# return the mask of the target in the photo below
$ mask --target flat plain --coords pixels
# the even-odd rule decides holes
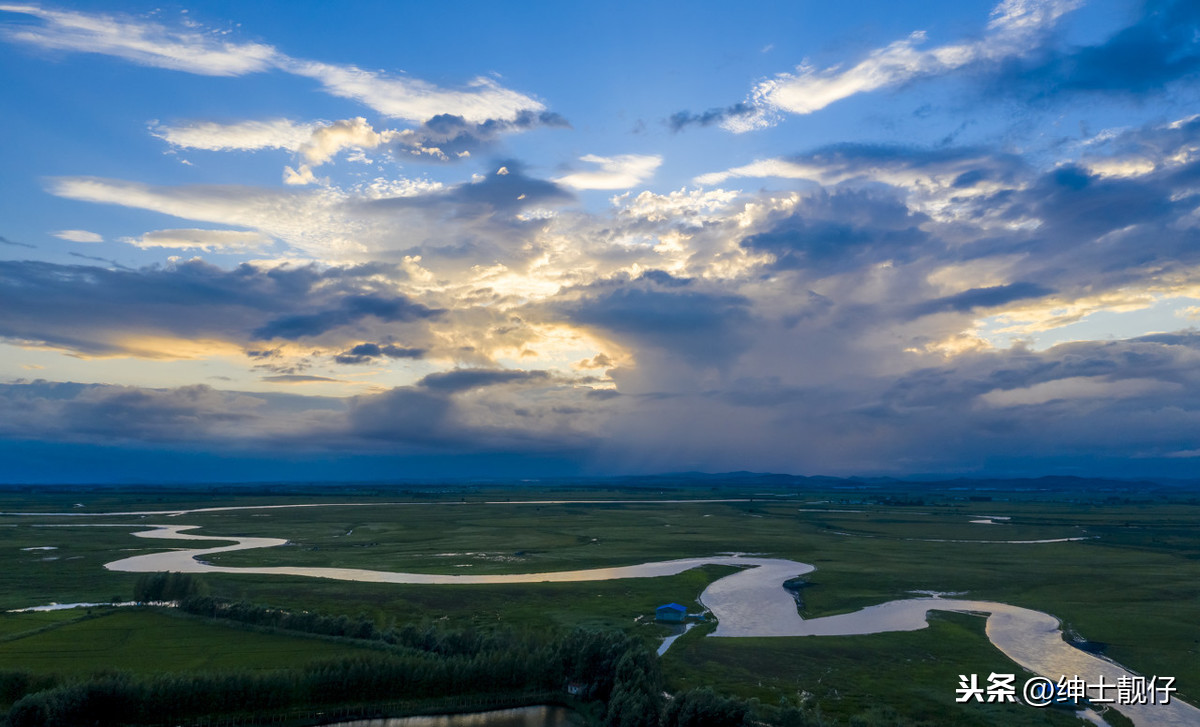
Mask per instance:
[[[1178,697],[1200,702],[1200,503],[1185,489],[1126,490],[1026,485],[979,494],[948,486],[880,485],[808,487],[717,484],[628,488],[311,488],[288,492],[236,487],[217,490],[28,488],[0,491],[0,512],[70,512],[72,516],[0,514],[0,610],[74,602],[129,601],[138,575],[106,571],[104,562],[181,545],[130,535],[150,524],[197,525],[196,535],[284,537],[288,546],[215,555],[210,562],[225,566],[330,566],[431,573],[514,573],[591,568],[731,552],[760,553],[816,565],[798,586],[799,609],[806,618],[842,613],[926,591],[949,592],[1046,611],[1062,620],[1064,633],[1140,674],[1175,676]],[[850,637],[711,639],[700,627],[677,641],[661,662],[670,690],[701,686],[770,704],[804,702],[831,719],[885,724],[896,714],[917,723],[979,725],[1080,724],[1063,710],[955,702],[958,673],[1023,672],[988,643],[979,616],[937,614],[923,631]],[[699,611],[699,592],[731,569],[712,565],[671,577],[600,582],[459,586],[396,585],[234,574],[200,575],[210,595],[283,609],[370,619],[380,627],[431,624],[481,631],[502,628],[540,632],[585,627],[619,629],[655,645],[669,630],[653,622],[654,606],[675,600]],[[363,651],[370,646],[300,634],[267,633],[155,609],[96,609],[0,615],[0,668],[61,675],[96,671],[266,669]],[[169,513],[180,509],[322,503],[320,507]],[[159,514],[100,515],[132,511],[165,511]]]

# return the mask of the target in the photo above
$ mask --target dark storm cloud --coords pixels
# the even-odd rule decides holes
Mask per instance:
[[[410,442],[421,444],[437,444],[453,438],[449,430],[449,419],[454,405],[448,397],[413,387],[398,387],[380,394],[353,398],[350,403],[349,418],[351,435],[373,439]]]
[[[383,393],[354,397],[349,400],[347,446],[359,446],[364,441],[468,451],[510,452],[527,454],[580,448],[587,438],[573,430],[572,421],[588,410],[580,407],[563,405],[560,398],[547,403],[513,397],[513,385],[532,384],[557,387],[568,395],[566,401],[581,402],[592,390],[583,386],[577,390],[568,383],[558,381],[550,372],[486,369],[462,369],[430,375],[413,385],[397,387]],[[539,419],[552,414],[552,423],[539,425]],[[474,392],[468,400],[457,395],[469,391]],[[489,412],[481,422],[476,415],[481,412]],[[503,415],[501,424],[494,423],[497,414]]]
[[[1135,22],[1095,45],[1044,49],[1028,58],[1007,63],[995,81],[995,90],[1010,93],[1016,90],[1045,98],[1073,92],[1101,92],[1140,96],[1158,92],[1174,82],[1194,83],[1200,70],[1200,6],[1192,0],[1151,1],[1141,6],[1142,13]]]
[[[969,312],[975,309],[1001,306],[1015,301],[1046,296],[1056,292],[1033,283],[1019,282],[1012,284],[971,289],[960,293],[931,300],[914,307],[913,314],[920,316],[946,311]]]
[[[446,200],[469,209],[478,206],[496,211],[514,211],[538,205],[568,202],[574,199],[573,195],[555,183],[525,175],[522,163],[512,160],[503,160],[498,163],[498,168],[503,168],[506,172],[489,174],[484,180],[455,187],[446,194]]]
[[[572,431],[571,421],[587,415],[587,411],[570,403],[583,401],[591,388],[575,388],[542,371],[461,370],[430,377],[416,384],[346,399],[278,393],[246,393],[217,390],[203,384],[166,389],[37,381],[0,384],[0,440],[50,441],[107,444],[138,443],[198,449],[229,445],[240,451],[266,451],[275,446],[310,452],[377,452],[384,446],[394,453],[432,447],[465,453],[483,451],[520,453],[558,451],[581,446],[581,434]],[[559,393],[544,404],[512,398],[514,383],[548,384]],[[480,423],[475,414],[492,409],[508,413],[519,407],[526,422]],[[296,384],[333,381],[325,377],[301,375],[266,376],[271,383]],[[486,390],[463,400],[460,393]],[[549,422],[541,421],[548,414],[555,418]]]
[[[685,110],[674,113],[665,122],[672,131],[677,133],[690,126],[708,126],[719,123],[728,119],[740,117],[755,113],[755,107],[745,102],[740,102],[731,106],[713,108],[701,113],[695,113]]]
[[[967,355],[946,366],[920,369],[897,378],[882,397],[883,402],[895,412],[933,407],[946,412],[980,409],[978,397],[992,392],[1011,392],[1046,387],[1055,383],[1090,380],[1098,387],[1131,380],[1157,382],[1164,385],[1159,393],[1150,392],[1138,396],[1134,402],[1106,401],[1101,387],[1094,396],[1080,398],[1077,404],[1065,404],[1049,395],[1046,399],[1066,415],[1066,409],[1076,408],[1075,416],[1083,416],[1101,406],[1144,407],[1149,411],[1165,406],[1178,406],[1200,413],[1200,380],[1195,367],[1200,355],[1200,335],[1189,333],[1147,336],[1124,341],[1104,342],[1075,342],[1058,345],[1044,351],[1035,351],[1022,347]],[[1042,404],[1029,404],[1025,408],[1032,411]]]
[[[673,285],[662,287],[635,283],[597,285],[575,301],[556,305],[558,310],[576,323],[600,328],[641,348],[663,349],[679,355],[679,361],[706,366],[720,366],[728,363],[746,350],[751,342],[747,328],[753,320],[751,300],[740,295],[679,288]]]
[[[417,348],[406,348],[392,344],[366,343],[359,344],[339,354],[335,358],[336,362],[342,364],[359,364],[371,362],[378,358],[407,359],[420,359],[427,353],[427,349]]]
[[[777,222],[771,229],[748,236],[741,241],[742,247],[772,254],[775,259],[772,267],[780,270],[814,268],[830,272],[840,269],[854,268],[889,259],[907,259],[922,253],[930,237],[918,227],[929,218],[912,210],[896,196],[865,190],[846,189],[812,195],[792,215]]]
[[[1022,195],[1023,203],[1012,211],[1034,215],[1050,226],[1054,233],[1064,233],[1076,238],[1084,237],[1094,239],[1112,231],[1135,225],[1170,218],[1181,206],[1172,200],[1174,185],[1165,187],[1148,180],[1099,178],[1078,167],[1064,166],[1043,175],[1032,188]]]
[[[1065,166],[1038,176],[1024,190],[978,199],[977,204],[991,216],[1017,224],[1037,219],[1037,228],[1029,232],[995,235],[979,240],[969,252],[975,258],[1016,253],[1025,256],[1015,274],[1037,284],[1061,290],[1082,289],[1103,290],[1142,283],[1148,277],[1176,271],[1184,273],[1200,261],[1200,236],[1189,220],[1198,202],[1195,195],[1186,191],[1192,184],[1186,180],[1200,170],[1196,162],[1168,167],[1134,178],[1099,177],[1078,166]]]
[[[166,442],[208,438],[226,431],[255,429],[261,421],[264,401],[248,395],[217,391],[206,385],[193,385],[170,389],[150,389],[126,386],[65,384],[37,382],[0,385],[0,434],[16,438],[45,438],[74,441],[122,441]]]
[[[385,267],[398,276],[403,274],[389,266],[371,265],[319,270],[312,266],[263,269],[246,263],[228,271],[195,259],[172,266],[124,270],[34,262],[0,261],[0,336],[27,341],[39,341],[91,354],[106,354],[125,351],[121,338],[148,335],[219,339],[245,343],[257,338],[299,339],[368,319],[387,321],[423,321],[442,313],[381,288],[374,279]]]
[[[913,370],[899,376],[849,371],[822,385],[803,382],[808,376],[732,377],[717,388],[657,396],[648,394],[620,397],[632,405],[613,425],[613,440],[600,446],[626,458],[644,457],[663,466],[682,457],[701,470],[724,471],[751,463],[763,469],[838,473],[938,471],[986,471],[994,463],[1045,463],[1095,474],[1109,458],[1136,459],[1152,469],[1175,457],[1195,457],[1194,433],[1200,424],[1200,352],[1195,346],[1169,345],[1147,340],[1068,344],[1040,352],[1022,348],[963,354],[942,365]],[[680,434],[667,446],[655,432]],[[804,361],[792,365],[804,372]]]
[[[518,131],[525,131],[540,127],[553,128],[570,128],[570,123],[562,116],[554,112],[534,112],[526,109],[510,120],[492,119],[479,123],[467,121],[463,116],[451,114],[439,114],[424,122],[419,128],[401,133],[393,143],[394,151],[424,159],[436,158],[445,161],[456,161],[493,147],[503,134]],[[442,154],[430,154],[431,149],[438,149]]]
[[[292,340],[319,335],[333,329],[352,324],[370,316],[386,322],[406,322],[436,317],[443,312],[414,302],[404,296],[350,295],[340,298],[335,307],[312,313],[280,317],[255,330],[253,337],[266,340],[278,338]]]
[[[1200,350],[1200,332],[1193,329],[1171,333],[1157,333],[1138,337],[1130,340],[1134,342],[1159,343],[1174,346],[1184,346],[1195,349]]]
[[[695,281],[691,278],[685,278],[674,276],[666,271],[653,269],[642,272],[638,279],[641,280],[651,281],[659,286],[668,287],[681,287],[689,285]]]
[[[418,385],[432,391],[452,393],[501,384],[514,383],[538,383],[551,381],[550,373],[543,371],[504,370],[482,369],[457,369],[451,371],[429,374],[419,381]]]

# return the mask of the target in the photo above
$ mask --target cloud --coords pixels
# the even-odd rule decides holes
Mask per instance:
[[[926,216],[912,210],[897,196],[876,190],[845,189],[818,192],[804,198],[788,216],[781,218],[770,227],[742,238],[741,245],[745,248],[773,256],[771,267],[778,269],[811,270],[826,274],[840,270],[859,269],[884,261],[905,261],[927,253],[930,237],[921,227],[927,220]]]
[[[540,371],[475,370],[459,369],[427,377],[413,386],[396,387],[384,393],[350,398],[347,419],[351,441],[379,442],[388,446],[405,445],[449,451],[485,451],[527,454],[584,450],[593,413],[576,406],[592,389],[569,386]]]
[[[453,403],[449,398],[414,387],[398,387],[384,393],[370,396],[353,397],[350,401],[348,420],[353,435],[367,439],[430,445],[438,445],[454,439]]]
[[[62,230],[53,233],[55,237],[66,240],[79,243],[96,243],[103,242],[104,238],[97,233],[83,230]]]
[[[1200,9],[1190,0],[1168,0],[1143,4],[1138,19],[1097,44],[1054,48],[1002,68],[990,85],[989,91],[1009,95],[1016,93],[1044,98],[1049,95],[1063,96],[1081,92],[1110,93],[1139,97],[1158,92],[1174,82],[1193,79],[1200,68],[1200,51],[1195,40],[1200,28]]]
[[[476,181],[456,186],[432,195],[428,201],[446,205],[452,205],[456,215],[473,217],[490,213],[510,213],[532,207],[572,201],[572,195],[556,183],[531,177],[526,174],[522,164],[514,160],[507,160],[496,173]],[[384,200],[377,204],[403,206],[412,205],[416,200]]]
[[[1169,296],[1173,310],[1200,294],[1197,201],[1199,122],[1194,118],[1050,141],[1029,154],[1017,136],[975,146],[833,145],[744,162],[697,178],[703,189],[623,191],[653,181],[661,156],[585,156],[576,169],[540,178],[517,159],[479,155],[507,133],[566,122],[495,81],[449,90],[406,76],[276,57],[276,67],[303,71],[340,97],[358,100],[398,121],[337,120],[185,121],[151,126],[172,147],[218,151],[276,149],[291,155],[284,178],[322,188],[205,184],[174,186],[89,177],[53,178],[50,190],[68,199],[118,205],[194,221],[125,238],[139,246],[229,252],[277,247],[275,260],[221,267],[195,260],[133,270],[7,261],[0,265],[0,334],[11,351],[34,349],[31,356],[192,358],[242,368],[246,385],[352,382],[392,388],[343,400],[112,387],[6,390],[0,421],[9,436],[64,436],[104,442],[141,437],[137,412],[162,425],[159,441],[287,445],[290,451],[568,452],[598,467],[904,471],[978,467],[1009,454],[1083,459],[1110,450],[1129,457],[1195,450],[1185,439],[1200,422],[1200,347],[1186,330],[1138,337],[1148,324],[1130,321],[1131,340],[1052,346],[999,341],[1067,326],[1101,312],[1140,311]],[[1007,3],[982,40],[936,46],[914,37],[878,51],[860,65],[788,74],[816,103],[961,71],[986,80],[1049,59],[1056,5]],[[340,187],[320,178],[321,165],[348,159],[453,161],[465,153],[486,172],[470,182],[444,185],[404,178],[369,179],[373,166],[354,167],[359,182]],[[672,127],[757,123],[796,109],[764,102],[673,116]],[[615,189],[610,207],[598,210],[571,205],[584,189]],[[706,186],[769,176],[775,189],[731,190]]]
[[[716,124],[736,123],[737,119],[744,117],[752,117],[757,113],[757,109],[749,103],[741,102],[727,107],[713,108],[701,113],[694,113],[685,110],[674,113],[665,121],[672,131],[677,133],[689,126],[699,126],[704,127]]]
[[[980,400],[994,407],[1030,406],[1076,399],[1114,399],[1144,396],[1150,394],[1168,394],[1176,392],[1181,388],[1178,384],[1147,379],[1127,379],[1111,381],[1104,377],[1068,377],[1015,389],[998,389],[980,395]]]
[[[348,295],[340,298],[336,306],[311,313],[281,316],[254,330],[254,337],[261,340],[280,339],[293,340],[320,335],[336,328],[347,326],[369,316],[385,322],[406,322],[436,317],[443,312],[412,301],[404,296],[360,295]]]
[[[556,128],[569,128],[569,123],[561,115],[547,111],[522,110],[511,119],[490,119],[480,122],[474,122],[461,115],[443,113],[433,116],[416,128],[398,131],[389,137],[389,149],[399,158],[414,158],[425,161],[453,161],[468,158],[473,154],[491,148],[502,134],[527,130],[539,127]]]
[[[660,155],[621,155],[613,157],[604,157],[588,154],[579,159],[584,162],[599,165],[600,170],[576,172],[555,179],[558,184],[582,190],[595,189],[609,190],[624,189],[638,185],[650,178],[663,161]]]
[[[127,266],[121,264],[112,259],[98,256],[87,255],[73,251],[69,251],[67,255],[81,259],[104,263],[107,266],[115,269],[130,270]]]
[[[293,384],[340,382],[340,380],[332,378],[320,376],[293,374],[282,374],[262,377],[263,381],[274,383]]]
[[[357,364],[370,363],[379,358],[404,359],[419,359],[425,356],[427,349],[419,348],[409,348],[388,344],[368,343],[359,344],[335,356],[336,363],[350,365]]]
[[[521,93],[504,88],[491,79],[480,77],[473,80],[463,90],[448,90],[420,80],[359,69],[354,66],[290,59],[281,67],[294,74],[315,79],[332,95],[356,100],[386,116],[416,122],[422,122],[442,114],[458,115],[469,122],[480,123],[493,119],[514,120],[524,112],[539,112],[546,109],[543,104]]]
[[[273,242],[270,237],[253,231],[194,229],[168,229],[148,232],[137,238],[121,238],[123,242],[142,248],[193,249],[222,252],[236,252],[261,249],[270,246]]]
[[[220,151],[268,149],[272,148],[296,151],[310,140],[318,125],[314,123],[299,123],[286,119],[273,119],[265,121],[245,121],[229,124],[207,121],[191,121],[176,125],[166,125],[155,122],[150,125],[151,133],[171,145],[180,148]]]
[[[9,24],[2,30],[8,39],[48,49],[108,55],[142,65],[203,75],[234,76],[277,70],[318,81],[328,94],[360,102],[386,116],[419,123],[443,114],[456,115],[474,124],[491,121],[516,122],[525,114],[545,112],[544,104],[528,96],[506,88],[489,78],[477,77],[461,89],[445,89],[423,80],[360,69],[352,65],[339,65],[290,57],[267,44],[230,42],[223,33],[191,26],[182,30],[136,18],[47,9],[29,4],[0,4],[0,11],[26,15],[41,19],[42,25]],[[254,133],[294,132],[285,128],[253,128],[254,121],[240,127],[244,140]],[[196,140],[203,138],[203,129],[184,133]],[[217,136],[233,132],[216,130]]]
[[[261,340],[298,341],[326,340],[338,350],[374,326],[386,326],[390,331],[405,330],[416,336],[442,312],[394,292],[377,290],[382,275],[403,279],[403,270],[381,264],[318,270],[314,266],[261,268],[245,264],[228,271],[195,259],[169,267],[117,270],[36,262],[0,261],[0,306],[7,312],[0,324],[0,336],[12,341],[55,347],[91,356],[124,355],[170,357],[174,349],[183,358],[236,351],[261,349]]]
[[[119,57],[137,64],[204,75],[233,76],[269,70],[277,64],[280,56],[272,46],[255,43],[233,43],[212,32],[171,29],[159,24],[107,15],[45,9],[35,5],[0,4],[0,11],[33,16],[43,21],[44,25],[8,25],[3,32],[9,39],[49,49],[101,54]]]
[[[231,392],[221,392],[201,384],[168,389],[153,389],[125,386],[61,384],[37,382],[0,385],[0,401],[5,414],[0,417],[0,433],[8,437],[25,438],[50,438],[62,441],[96,441],[177,442],[190,437],[204,439],[217,438],[238,432],[263,434],[273,423],[262,416],[265,402],[252,396]]]
[[[297,149],[309,164],[318,165],[328,161],[345,148],[372,149],[387,141],[395,133],[387,131],[378,134],[362,116],[354,119],[340,121],[327,125],[316,126],[311,136]]]
[[[1054,293],[1054,291],[1032,283],[1017,282],[1009,284],[972,289],[926,302],[917,307],[915,314],[924,315],[946,311],[966,312],[981,308],[990,308],[1002,306],[1020,300],[1045,297]]]
[[[10,240],[0,235],[0,244],[27,248],[36,249],[36,246],[31,244]]]
[[[611,198],[612,203],[618,207],[621,215],[645,220],[649,222],[684,221],[696,225],[723,220],[739,195],[739,192],[726,190],[689,190],[683,188],[664,194],[657,194],[647,190],[630,199],[630,192]]]
[[[298,248],[318,254],[335,254],[338,249],[358,247],[355,233],[362,231],[362,222],[352,218],[343,207],[347,195],[334,190],[275,190],[235,185],[189,185],[173,187],[148,185],[136,182],[85,177],[70,177],[49,180],[50,192],[71,199],[150,210],[189,220],[254,229],[269,237],[281,239]]]
[[[556,308],[576,323],[600,328],[635,350],[658,349],[670,352],[681,365],[721,366],[729,363],[746,350],[751,341],[747,328],[753,318],[751,300],[738,295],[694,290],[668,283],[665,288],[660,285],[598,285],[573,301],[555,304]]]
[[[155,124],[151,126],[152,134],[176,147],[220,151],[275,148],[296,152],[310,165],[324,164],[345,149],[373,149],[395,137],[399,132],[388,130],[378,132],[362,117],[331,122],[298,123],[287,119],[277,119],[265,121],[246,121],[230,124],[207,121],[196,121],[174,126]]]
[[[460,392],[485,387],[516,383],[547,383],[550,378],[548,372],[543,371],[470,369],[458,369],[450,371],[430,374],[420,380],[419,385],[433,391],[448,392]]]
[[[858,94],[901,85],[917,79],[941,75],[982,63],[995,63],[1026,54],[1035,49],[1045,33],[1055,25],[1059,18],[1079,5],[1079,0],[1004,0],[992,10],[986,33],[979,40],[948,44],[928,49],[921,49],[927,37],[919,30],[908,37],[872,51],[865,58],[849,68],[834,66],[822,69],[806,64],[797,67],[794,73],[784,73],[758,84],[747,101],[737,106],[739,114],[723,116],[720,123],[727,129],[738,133],[770,125],[770,115],[779,113],[810,114],[838,101]]]
[[[522,211],[572,201],[572,195],[554,183],[525,175],[517,161],[510,161],[511,175],[494,175],[448,188],[421,180],[381,180],[347,189],[329,186],[315,189],[273,189],[235,185],[201,185],[157,186],[128,181],[88,177],[54,178],[47,183],[52,193],[65,198],[143,209],[193,221],[248,229],[283,242],[306,255],[330,261],[361,259],[368,253],[399,249],[427,257],[440,250],[451,249],[464,238],[497,242],[494,251],[510,246],[514,238],[514,217]],[[478,228],[491,222],[495,229]]]
[[[319,183],[310,166],[305,164],[300,164],[296,170],[289,166],[285,167],[282,179],[284,183],[290,186],[304,186]]]
[[[808,153],[789,157],[760,160],[724,171],[696,176],[696,183],[704,185],[720,184],[734,178],[778,178],[807,180],[829,186],[857,180],[885,183],[925,195],[947,194],[960,196],[971,194],[975,189],[986,190],[1006,186],[1011,188],[1029,169],[1024,161],[1013,155],[978,147],[924,148],[895,145],[839,144],[820,148]]]

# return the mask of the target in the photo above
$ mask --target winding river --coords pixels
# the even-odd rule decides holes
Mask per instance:
[[[232,545],[182,549],[134,556],[105,564],[108,570],[130,572],[228,573],[314,577],[339,580],[405,584],[476,584],[597,581],[625,578],[649,578],[673,575],[707,564],[738,566],[741,570],[711,583],[699,598],[719,621],[714,637],[776,637],[857,635],[927,628],[927,613],[932,610],[987,614],[986,633],[993,644],[1022,667],[1053,680],[1077,675],[1091,685],[1102,679],[1113,685],[1121,678],[1136,676],[1117,664],[1074,648],[1063,640],[1058,619],[1046,613],[996,602],[933,597],[897,600],[861,609],[856,612],[812,619],[801,618],[792,595],[780,586],[784,581],[816,570],[812,565],[784,559],[729,555],[663,561],[609,568],[502,575],[455,575],[408,573],[345,568],[281,566],[271,567],[232,567],[213,565],[205,558],[218,553],[282,546],[288,541],[279,538],[197,535],[186,532],[200,526],[171,524],[136,526],[150,528],[133,534],[142,538],[184,541],[233,541]],[[1200,709],[1174,698],[1169,704],[1111,705],[1140,727],[1194,727],[1200,724]]]

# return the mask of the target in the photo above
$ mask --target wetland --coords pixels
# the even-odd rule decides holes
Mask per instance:
[[[827,725],[874,715],[891,724],[1082,724],[1074,714],[1022,705],[956,704],[954,698],[960,672],[1033,674],[1052,651],[1046,644],[1029,647],[1035,659],[999,642],[997,619],[1031,613],[1043,615],[1064,653],[1139,673],[1177,676],[1178,702],[1196,699],[1196,504],[1185,496],[1147,494],[1138,499],[1029,490],[977,503],[952,492],[923,491],[921,505],[896,506],[896,492],[787,490],[751,496],[737,489],[697,492],[664,488],[653,492],[493,491],[355,493],[355,498],[296,493],[275,498],[256,493],[103,495],[79,509],[10,497],[0,518],[5,557],[24,571],[0,596],[6,609],[70,602],[127,601],[140,574],[104,566],[155,556],[200,564],[187,550],[204,550],[208,571],[193,574],[213,599],[369,621],[376,629],[429,629],[467,633],[560,633],[613,630],[655,649],[670,632],[652,621],[655,606],[672,601],[712,609],[719,618],[682,636],[660,660],[668,692],[711,688],[720,696],[820,715]],[[47,646],[58,632],[80,645],[112,615],[94,614],[89,620],[52,622],[14,633],[38,632],[0,643],[48,655],[25,665],[31,679],[62,679],[68,656]],[[781,620],[770,616],[770,597],[753,596],[751,613],[775,627],[793,618],[816,639],[788,626],[771,639],[752,629],[729,639],[745,623],[718,598],[724,588],[777,565],[782,569],[761,580],[791,612]],[[319,579],[298,575],[305,567],[419,575],[424,583]],[[75,675],[88,668],[129,670],[134,657],[111,647],[106,664],[75,658]],[[1104,644],[1102,659],[1071,646],[1060,636]],[[167,533],[209,541],[184,550],[154,535]],[[779,584],[802,574],[801,607]],[[247,624],[208,618],[234,641]],[[377,647],[340,635],[343,654]],[[623,569],[649,564],[665,569],[642,579]],[[138,609],[125,609],[152,631],[165,628]],[[1133,715],[1135,724],[1172,724],[1160,710],[1149,718]],[[956,593],[954,598],[911,598],[920,590]],[[8,619],[50,618],[64,613],[5,615]],[[58,561],[43,561],[45,549],[57,548]],[[580,579],[586,570],[614,580]],[[270,636],[312,637],[277,629]],[[1108,710],[1109,724],[1129,724]],[[889,674],[876,667],[894,658]],[[750,593],[749,581],[731,592]]]

